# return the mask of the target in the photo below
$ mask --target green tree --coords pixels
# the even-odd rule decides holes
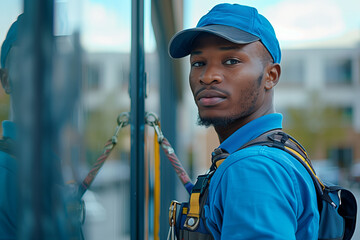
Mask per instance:
[[[324,104],[317,93],[315,92],[308,94],[310,95],[309,99],[311,104],[298,108],[288,108],[285,117],[289,123],[289,125],[285,126],[285,130],[291,135],[295,137],[306,149],[310,155],[312,159],[324,159],[328,150],[332,147],[344,144],[348,132],[351,127],[350,121],[344,115],[344,111],[338,108]]]

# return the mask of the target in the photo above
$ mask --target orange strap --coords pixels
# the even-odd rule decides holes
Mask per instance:
[[[160,211],[160,203],[161,189],[160,180],[161,182],[160,175],[160,147],[158,141],[158,136],[156,132],[155,131],[154,138],[154,177],[155,175],[154,184],[154,240],[159,240],[159,231]]]

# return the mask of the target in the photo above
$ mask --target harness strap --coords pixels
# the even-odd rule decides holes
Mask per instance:
[[[186,219],[184,225],[188,229],[192,230],[196,229],[199,223],[200,219],[200,215],[201,209],[200,205],[202,196],[209,183],[210,177],[211,179],[210,173],[208,174],[198,176],[197,181],[193,188],[190,196],[189,207]]]
[[[158,135],[156,131],[155,130],[154,139],[154,214],[153,218],[154,222],[154,230],[153,237],[154,235],[154,240],[159,240],[160,222],[159,224],[160,215],[161,195],[161,186],[160,159],[160,151],[159,142],[157,141],[158,137]]]
[[[198,176],[197,182],[196,183],[192,190],[190,197],[189,205],[189,209],[187,215],[184,225],[188,229],[192,230],[196,229],[198,225],[200,220],[200,216],[202,208],[201,205],[205,201],[201,201],[205,191],[208,187],[211,178],[215,171],[221,164],[230,154],[221,149],[217,147],[214,151],[212,155],[212,165],[208,174]]]
[[[284,132],[280,129],[274,129],[263,134],[244,145],[237,150],[240,150],[251,146],[260,145],[278,148],[285,151],[290,154],[302,164],[306,169],[309,173],[312,179],[315,186],[317,192],[322,195],[325,186],[322,182],[318,177],[312,165],[304,148],[292,137]]]
[[[212,157],[211,162],[212,160],[212,165],[210,169],[210,171],[215,171],[221,164],[230,154],[226,151],[225,150],[220,148],[216,148],[212,153]]]
[[[200,219],[204,218],[203,208],[208,196],[209,184],[212,177],[216,170],[229,155],[227,152],[217,147],[212,154],[212,166],[211,166],[208,174],[200,175],[191,193],[188,209],[183,208],[182,215],[187,215],[184,224],[185,229],[180,229],[180,235],[181,239],[200,239],[197,234],[201,234],[207,237],[206,239],[213,239],[211,233],[205,234],[197,231],[198,226],[202,226]],[[309,158],[304,148],[293,138],[289,135],[285,133],[280,129],[274,129],[263,134],[249,142],[236,151],[252,146],[265,146],[278,148],[290,154],[303,165],[311,177],[315,187],[318,199],[319,209],[321,209],[321,205],[322,200],[328,201],[330,204],[334,205],[334,203],[330,197],[325,193],[330,189],[325,186],[317,176]],[[183,238],[185,233],[188,237]],[[327,195],[328,199],[325,199]]]
[[[217,168],[222,164],[225,159],[223,159],[216,161],[215,164]]]
[[[193,217],[198,218],[200,214],[199,202],[200,198],[200,192],[195,192],[191,194],[190,201],[190,208],[188,213],[188,217]],[[192,223],[191,225],[193,225]]]
[[[285,133],[280,129],[274,129],[263,134],[242,146],[236,151],[252,146],[260,145],[278,148],[287,152],[297,159],[307,170],[311,176],[317,191],[321,193],[325,187],[318,177],[317,177],[305,150],[296,140],[289,135]],[[207,190],[212,176],[216,170],[230,154],[223,149],[217,148],[212,154],[212,165],[208,174],[198,176],[197,182],[193,188],[191,193],[187,215],[184,226],[190,230],[195,230],[198,226],[202,209],[201,204],[203,201],[202,197],[205,190]]]
[[[15,144],[13,140],[7,137],[2,137],[4,138],[0,139],[0,151],[4,152],[12,156],[14,156],[14,150],[13,152]]]

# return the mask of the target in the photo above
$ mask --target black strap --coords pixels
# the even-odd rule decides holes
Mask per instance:
[[[323,185],[318,178],[310,160],[308,157],[306,152],[299,142],[298,142],[292,137],[280,129],[275,129],[264,133],[258,137],[247,143],[238,149],[237,151],[252,146],[260,145],[264,146],[275,147],[285,151],[290,154],[296,159],[303,165],[310,175],[312,179],[319,196],[323,195]],[[297,155],[298,153],[301,157],[301,158]],[[290,151],[291,148],[294,152]]]
[[[301,145],[301,144],[288,134],[284,132],[280,129],[274,129],[261,134],[261,135],[245,144],[236,151],[238,151],[248,147],[260,145],[265,146],[271,147],[275,147],[285,151],[290,154],[296,159],[303,165],[310,175],[312,179],[316,189],[320,197],[323,193],[323,185],[317,177],[314,169],[310,160],[307,155],[306,151]],[[213,163],[211,169],[215,170],[214,166],[217,160],[218,160],[229,154],[218,148],[213,151],[212,155]],[[301,158],[297,155],[298,153],[301,157]],[[288,149],[294,150],[292,151]]]
[[[299,142],[288,134],[284,132],[280,129],[275,129],[264,133],[263,134],[247,143],[238,149],[237,151],[243,149],[247,147],[258,145],[263,145],[271,147],[275,147],[286,151],[286,147],[293,149],[295,151],[303,157],[307,162],[310,166],[312,171],[315,172],[313,168],[312,164],[307,155],[306,151]],[[299,157],[294,156],[297,158]]]
[[[218,161],[226,159],[230,154],[225,150],[220,148],[216,148],[212,153],[212,160],[211,158],[212,164],[210,168],[210,172],[215,171],[217,168],[217,163]]]

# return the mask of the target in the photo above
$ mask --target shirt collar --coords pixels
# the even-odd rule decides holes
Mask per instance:
[[[259,136],[263,133],[275,129],[282,128],[282,118],[283,120],[282,114],[278,113],[274,113],[265,115],[250,122],[245,125],[237,130],[233,134],[220,144],[219,148],[226,150],[230,154],[237,150],[246,143]]]
[[[2,122],[3,133],[3,137],[7,137],[12,139],[16,139],[16,128],[15,123],[11,121],[6,120]]]

